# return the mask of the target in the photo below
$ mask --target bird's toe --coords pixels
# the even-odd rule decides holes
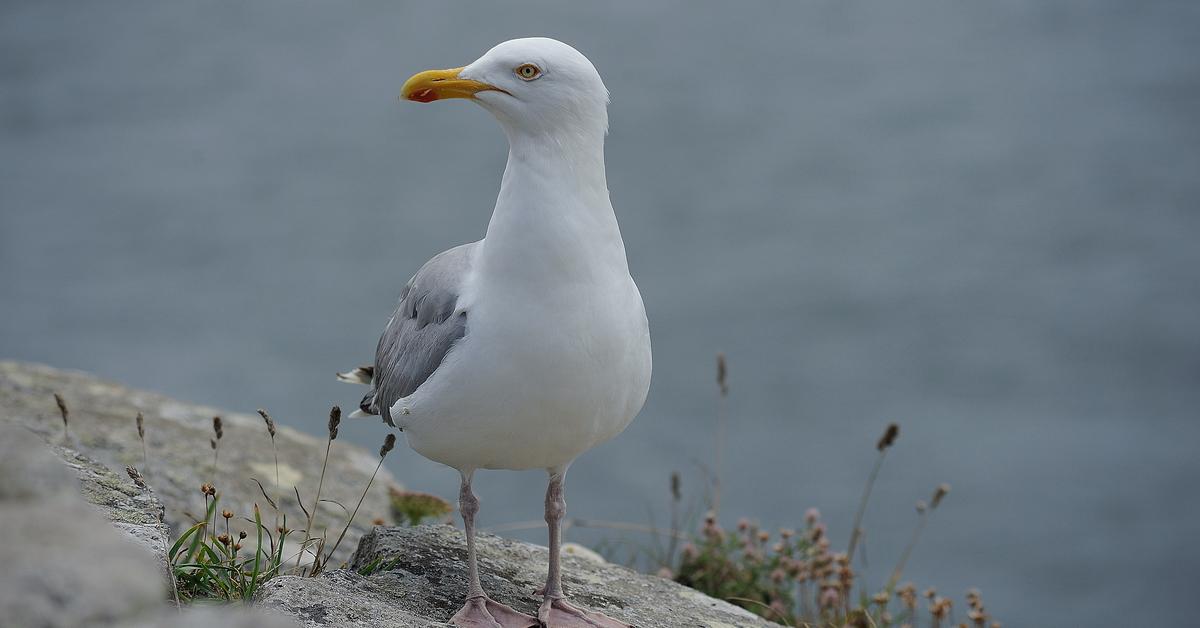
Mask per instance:
[[[540,625],[538,619],[520,612],[508,606],[486,597],[470,598],[462,608],[451,618],[451,623],[460,628],[536,628]]]

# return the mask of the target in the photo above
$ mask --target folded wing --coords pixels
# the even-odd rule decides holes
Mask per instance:
[[[378,342],[374,367],[359,367],[338,377],[343,381],[369,384],[372,390],[363,397],[360,407],[362,413],[381,416],[386,423],[395,426],[389,409],[397,400],[411,395],[432,375],[452,346],[466,334],[467,312],[458,307],[462,283],[469,271],[479,242],[459,246],[440,253],[424,264],[403,289],[397,307]]]

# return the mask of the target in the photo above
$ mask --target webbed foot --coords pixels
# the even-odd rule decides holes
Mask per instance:
[[[508,606],[483,596],[468,599],[463,607],[451,618],[451,623],[460,628],[536,628],[540,625],[538,619],[520,612]]]
[[[542,625],[548,628],[634,628],[628,624],[616,620],[596,611],[591,611],[577,607],[562,598],[546,598],[539,607],[538,618]]]

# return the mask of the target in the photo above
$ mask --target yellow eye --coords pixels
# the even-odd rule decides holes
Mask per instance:
[[[541,77],[541,70],[534,64],[527,63],[519,66],[515,69],[515,72],[520,79],[527,81],[531,81]]]

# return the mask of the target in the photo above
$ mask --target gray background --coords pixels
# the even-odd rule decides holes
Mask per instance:
[[[265,405],[286,423],[319,433],[329,403],[353,407],[361,391],[333,382],[332,372],[368,360],[400,286],[430,255],[483,234],[505,157],[504,137],[485,112],[467,103],[397,103],[398,86],[415,70],[466,64],[501,39],[543,33],[575,44],[597,64],[612,92],[609,181],[635,275],[645,295],[655,344],[655,381],[643,414],[622,436],[579,460],[568,485],[571,515],[638,522],[664,519],[668,472],[680,469],[693,500],[702,492],[698,465],[712,457],[714,351],[729,353],[732,390],[725,519],[748,515],[770,526],[799,525],[805,506],[820,506],[842,546],[879,431],[891,419],[904,426],[868,513],[868,581],[881,584],[912,528],[912,504],[944,480],[955,486],[910,563],[911,578],[956,596],[973,584],[1007,626],[1179,625],[1192,619],[1200,510],[1194,499],[1200,394],[1200,231],[1200,4],[1169,1],[827,2],[508,3],[498,7],[443,3],[4,2],[0,13],[0,356],[79,368],[188,399],[246,411]],[[480,479],[484,526],[540,518],[540,474],[485,473]],[[407,485],[451,497],[455,473],[407,451],[388,464]],[[347,425],[343,437],[374,447],[384,435],[379,423]],[[615,533],[576,529],[570,536],[593,544]]]

